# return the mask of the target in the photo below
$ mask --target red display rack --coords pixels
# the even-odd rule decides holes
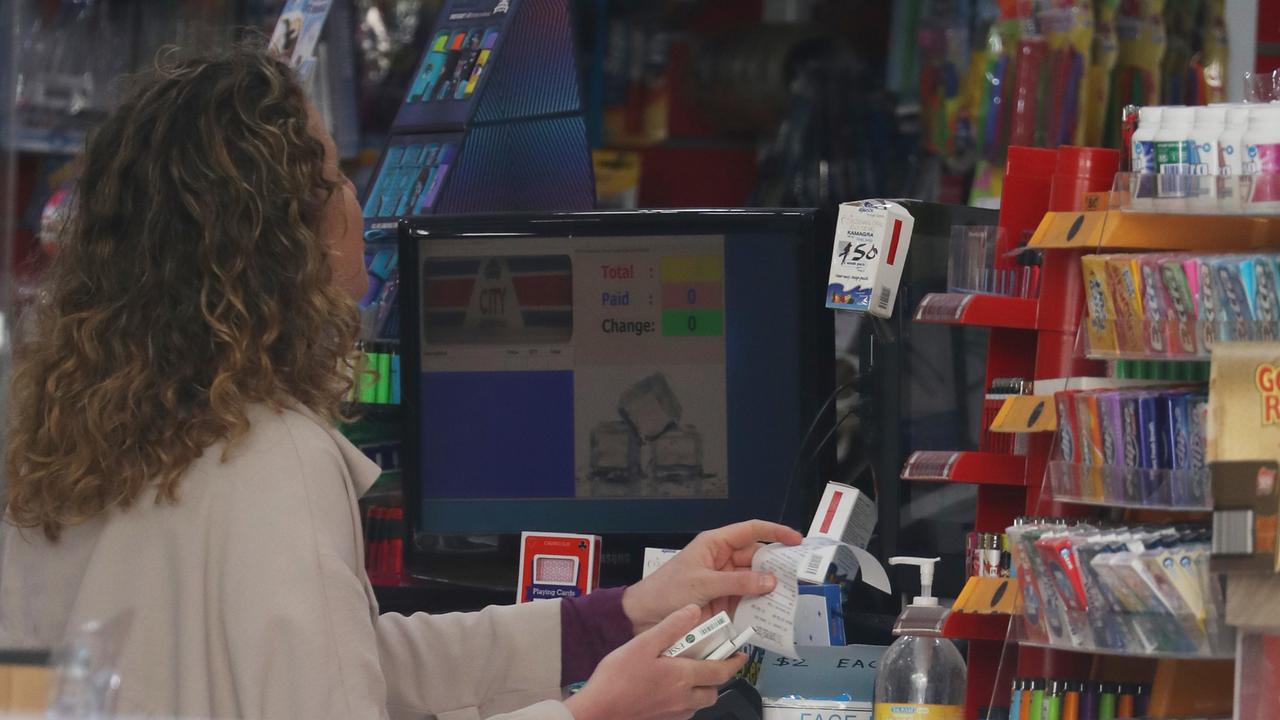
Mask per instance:
[[[939,482],[967,483],[981,485],[1025,486],[1026,482],[1026,460],[1023,456],[1000,453],[936,451],[917,451],[909,457],[900,477],[905,480]]]
[[[920,322],[1027,330],[1036,329],[1038,303],[1034,299],[970,293],[932,293],[925,296],[917,306],[915,320]]]
[[[942,631],[944,637],[959,640],[1003,643],[1008,636],[1012,615],[986,615],[952,612],[945,619]]]
[[[994,379],[1014,377],[1037,380],[1103,374],[1104,365],[1076,355],[1075,344],[1084,306],[1079,257],[1084,251],[1070,247],[1043,250],[1039,299],[980,295],[938,294],[924,298],[915,318],[920,322],[990,327],[985,386],[990,387]],[[1001,534],[1018,517],[1041,509],[1040,494],[1054,440],[1049,433],[1030,434],[1024,455],[967,452],[914,454],[902,472],[903,479],[976,483],[978,491],[975,531]],[[1089,669],[1079,655],[1035,648],[1019,649],[1011,632],[1012,616],[953,613],[944,624],[944,636],[968,641],[965,720],[977,720],[981,707],[1008,705],[1010,684],[1002,680],[1001,669],[1011,651],[1017,658],[1017,673],[1026,676],[1076,676]],[[1010,147],[1000,213],[1001,236],[1007,247],[997,247],[997,262],[1009,262],[1016,247],[1026,243],[1051,208],[1050,198],[1055,178],[1065,177],[1085,191],[1109,190],[1114,170],[1085,179],[1064,171],[1058,151]],[[1053,514],[1079,514],[1082,509],[1051,505]],[[1062,157],[1078,161],[1078,152],[1066,152]],[[1064,211],[1077,207],[1055,207]]]

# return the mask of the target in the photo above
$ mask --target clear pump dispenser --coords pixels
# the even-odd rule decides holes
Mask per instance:
[[[934,566],[941,558],[894,557],[889,560],[890,565],[914,565],[920,569],[921,592],[901,613],[894,628],[894,634],[899,636],[882,657],[875,684],[875,720],[963,720],[966,679],[966,666],[963,658],[953,643],[940,635],[948,609],[940,607],[932,592]]]

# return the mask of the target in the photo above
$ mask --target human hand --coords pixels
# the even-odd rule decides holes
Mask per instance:
[[[721,611],[733,614],[741,597],[767,594],[775,588],[776,580],[771,574],[751,572],[752,559],[763,542],[779,542],[789,545],[798,545],[804,537],[798,532],[782,525],[756,520],[731,525],[699,534],[690,544],[654,573],[625,591],[622,600],[623,610],[632,623],[635,633],[642,633],[679,608],[690,603],[700,606],[704,620]]]
[[[664,652],[698,624],[701,611],[697,605],[689,605],[671,614],[656,625],[605,657],[582,689],[564,703],[576,720],[613,720],[622,716],[632,720],[686,720],[699,710],[715,703],[719,687],[730,680],[745,663],[747,657],[740,653],[722,661],[704,661],[663,656]]]

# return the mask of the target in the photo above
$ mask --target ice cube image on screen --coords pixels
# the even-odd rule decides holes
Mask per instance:
[[[668,376],[668,372],[683,374],[685,386],[697,386],[703,368],[692,367],[651,373],[624,385],[610,416],[596,419],[590,428],[588,457],[585,467],[580,465],[577,480],[578,497],[681,497],[714,498],[727,496],[727,483],[724,474],[724,446],[719,442],[716,453],[705,454],[703,431],[689,417]],[[706,412],[708,402],[690,405]],[[606,381],[613,373],[596,377]]]

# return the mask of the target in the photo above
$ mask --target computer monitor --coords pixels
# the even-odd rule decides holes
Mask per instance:
[[[410,525],[415,534],[507,534],[526,530],[629,534],[689,533],[749,518],[779,519],[802,436],[832,389],[832,317],[823,302],[830,233],[813,210],[679,210],[415,218],[400,223],[405,489]],[[789,504],[788,520],[802,524],[813,488],[796,488]]]

